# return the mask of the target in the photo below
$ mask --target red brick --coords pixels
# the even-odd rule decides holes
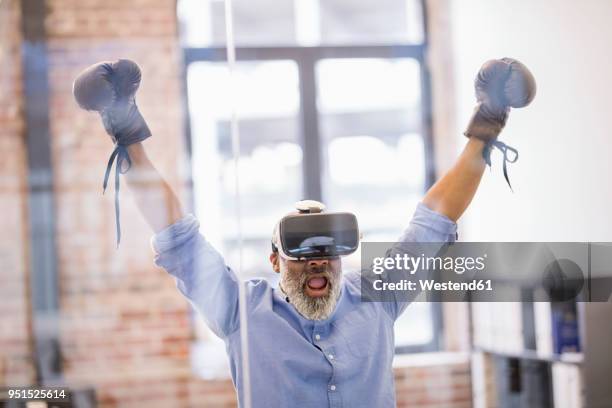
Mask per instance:
[[[28,250],[26,245],[28,234],[26,183],[27,160],[24,137],[21,51],[22,37],[20,31],[20,15],[19,2],[15,0],[7,0],[0,7],[0,60],[5,61],[0,73],[0,149],[4,153],[0,166],[0,212],[3,216],[2,229],[0,236],[0,315],[3,320],[0,327],[0,384],[18,385],[32,383],[34,376],[30,340],[27,297],[29,277],[27,264]]]

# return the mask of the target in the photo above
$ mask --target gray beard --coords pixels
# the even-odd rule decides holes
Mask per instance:
[[[325,320],[332,314],[335,308],[340,294],[342,277],[341,272],[334,274],[327,272],[324,274],[328,281],[329,288],[328,292],[325,296],[313,298],[304,293],[306,282],[310,276],[306,273],[299,274],[299,276],[293,277],[286,271],[282,271],[281,276],[281,289],[288,298],[290,302],[303,317],[312,320]]]

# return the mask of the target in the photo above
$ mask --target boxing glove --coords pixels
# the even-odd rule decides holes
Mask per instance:
[[[464,135],[470,137],[476,137],[485,141],[495,140],[504,127],[511,107],[520,108],[528,105],[534,99],[536,91],[535,79],[527,67],[518,61],[510,58],[502,58],[504,59],[487,61],[481,68],[475,80],[475,92],[478,103]]]
[[[125,146],[144,140],[152,135],[135,102],[135,94],[139,87],[141,80],[141,70],[135,62],[125,59],[121,59],[114,62],[104,62],[93,65],[85,69],[74,81],[73,90],[74,97],[81,108],[96,111],[100,113],[105,130],[111,137],[114,143]]]
[[[121,237],[119,199],[120,173],[125,173],[131,168],[131,162],[126,146],[142,141],[152,135],[135,102],[135,95],[141,81],[141,70],[135,62],[125,59],[120,59],[114,62],[103,62],[90,66],[80,73],[73,84],[73,94],[78,104],[81,108],[99,113],[106,131],[111,137],[115,145],[108,162],[103,183],[103,192],[105,191],[113,164],[116,159],[115,168],[115,202],[117,245],[119,245]]]
[[[535,79],[527,67],[518,61],[510,58],[503,58],[498,60],[491,60],[483,64],[475,79],[475,91],[477,102],[476,107],[464,134],[468,137],[475,137],[487,143],[483,152],[483,156],[488,165],[491,165],[490,155],[493,147],[498,148],[504,155],[503,169],[505,178],[510,186],[506,163],[518,161],[518,153],[516,149],[496,140],[506,123],[511,107],[520,108],[528,105],[534,99],[536,91]]]

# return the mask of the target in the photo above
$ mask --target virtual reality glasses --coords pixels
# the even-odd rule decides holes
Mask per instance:
[[[302,213],[285,216],[278,224],[272,246],[273,251],[278,251],[285,259],[296,260],[333,257],[348,255],[356,251],[359,243],[359,231],[356,216],[348,212],[323,213],[302,212]]]

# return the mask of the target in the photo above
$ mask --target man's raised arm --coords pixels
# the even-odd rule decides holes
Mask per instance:
[[[527,68],[518,61],[509,58],[487,61],[481,68],[475,80],[477,104],[465,134],[469,139],[463,151],[452,168],[429,189],[416,211],[409,225],[397,242],[387,253],[387,257],[406,254],[417,257],[421,255],[433,256],[443,249],[446,243],[455,241],[457,228],[456,222],[466,210],[474,197],[480,183],[486,165],[491,163],[490,156],[493,147],[498,149],[504,154],[504,176],[509,184],[505,161],[514,162],[518,157],[517,151],[496,139],[504,127],[511,107],[523,107],[530,103],[535,95],[535,80]],[[419,291],[415,291],[399,299],[393,291],[389,297],[391,301],[383,304],[393,318],[397,318],[417,295]],[[421,268],[413,277],[405,271],[400,270],[393,274],[388,274],[387,278],[399,279],[419,277],[429,272]],[[365,276],[371,279],[371,274]]]
[[[444,215],[453,221],[457,221],[468,207],[475,194],[487,163],[491,165],[490,156],[493,147],[498,149],[504,154],[504,175],[509,183],[505,162],[515,162],[519,152],[496,139],[504,127],[511,107],[518,108],[526,106],[533,100],[536,90],[535,79],[526,67],[520,62],[510,58],[504,58],[499,60],[490,60],[482,66],[475,80],[475,94],[478,102],[465,134],[470,140],[456,163],[427,193],[423,200],[424,204],[432,210]]]
[[[422,201],[428,208],[440,214],[444,215],[454,222],[458,220],[467,208],[475,195],[483,174],[486,164],[482,154],[485,146],[485,142],[476,138],[470,138],[463,151],[457,161],[451,169],[429,189]]]
[[[120,178],[124,176],[144,217],[156,233],[151,242],[153,248],[156,253],[155,263],[177,278],[177,286],[201,314],[211,329],[221,337],[226,337],[238,329],[238,280],[233,272],[226,265],[222,257],[205,239],[199,232],[199,223],[193,215],[184,215],[176,196],[149,160],[141,142],[151,136],[151,132],[136,105],[135,96],[141,81],[141,71],[137,64],[129,60],[122,59],[112,62],[104,62],[93,65],[83,71],[74,82],[73,92],[76,100],[81,108],[99,113],[106,131],[114,143],[115,147],[109,159],[103,185],[106,190],[109,180],[114,181],[117,239],[118,246],[121,238],[119,198]],[[113,162],[116,170],[111,178]]]
[[[149,159],[142,144],[138,142],[127,147],[132,164],[132,168],[125,174],[125,178],[132,192],[137,205],[147,222],[156,233],[161,231],[168,226],[173,224],[184,216],[178,199],[167,182],[161,176]]]

